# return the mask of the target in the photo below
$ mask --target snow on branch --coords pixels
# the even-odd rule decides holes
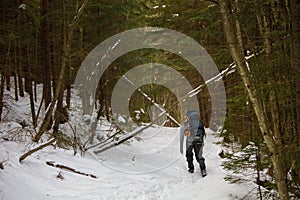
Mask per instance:
[[[91,177],[92,178],[97,178],[97,176],[95,176],[95,175],[82,172],[68,166],[60,164],[58,164],[53,161],[47,161],[46,164],[50,166],[66,170],[72,172],[82,175]]]

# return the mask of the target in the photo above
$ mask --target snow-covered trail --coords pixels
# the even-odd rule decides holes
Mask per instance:
[[[204,152],[207,166],[208,176],[204,178],[201,177],[196,161],[194,161],[196,172],[192,174],[187,173],[185,157],[179,153],[179,148],[178,129],[172,128],[160,128],[154,127],[146,130],[143,134],[139,135],[143,141],[132,141],[130,145],[123,145],[119,147],[111,149],[98,155],[92,153],[88,153],[83,157],[78,155],[73,156],[72,151],[59,149],[53,149],[53,147],[48,147],[36,153],[24,160],[22,165],[18,161],[19,156],[30,147],[25,147],[21,143],[1,141],[0,150],[0,155],[2,160],[7,160],[4,164],[4,170],[0,170],[0,199],[3,200],[36,200],[46,199],[57,200],[72,200],[76,199],[83,200],[113,200],[117,199],[132,200],[136,199],[147,200],[164,200],[168,199],[177,200],[188,199],[218,200],[239,199],[249,192],[253,188],[253,184],[233,185],[225,182],[223,178],[226,174],[220,166],[221,160],[218,155],[220,150],[218,146],[214,144],[217,140],[212,133],[208,131]],[[53,161],[57,163],[71,167],[79,171],[96,175],[96,179],[56,168],[46,165],[46,161]],[[65,178],[62,180],[56,177],[60,173]],[[9,122],[0,126],[8,126]],[[14,124],[11,126],[18,126]]]

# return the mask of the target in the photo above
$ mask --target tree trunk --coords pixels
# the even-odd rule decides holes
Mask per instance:
[[[223,24],[224,31],[229,49],[245,87],[255,112],[263,138],[271,154],[271,159],[274,169],[275,178],[281,200],[289,200],[287,186],[285,179],[285,172],[282,165],[281,161],[283,161],[281,156],[277,147],[276,137],[275,139],[271,131],[269,130],[265,111],[264,111],[262,102],[258,95],[256,87],[253,82],[250,78],[251,77],[247,67],[245,59],[243,53],[243,49],[240,49],[237,39],[235,22],[234,18],[232,14],[231,7],[229,0],[219,0],[219,2]]]
[[[32,80],[30,80],[30,86],[31,90],[29,92],[30,97],[30,101],[31,113],[33,126],[36,127],[37,123],[37,120],[35,112],[35,104],[33,91],[32,84]]]
[[[265,8],[260,4],[258,0],[254,0],[255,7],[257,8],[255,12],[256,12],[256,14],[257,22],[260,34],[263,36],[263,41],[266,52],[266,54],[269,54],[271,51],[270,32],[270,29],[269,29],[267,21],[267,16],[263,13],[265,13]]]
[[[46,110],[51,102],[52,95],[51,94],[51,68],[52,70],[51,61],[50,49],[49,38],[49,30],[48,13],[49,13],[48,9],[49,5],[48,4],[48,0],[42,0],[41,3],[41,19],[42,17],[41,26],[41,50],[42,48],[41,65],[42,69],[40,69],[40,74],[43,76],[39,77],[43,83],[43,93],[45,105],[45,110]],[[49,127],[52,123],[50,124],[51,119],[49,122]]]
[[[2,119],[3,107],[3,103],[4,87],[4,82],[5,84],[4,78],[3,71],[1,71],[0,78],[1,78],[0,83],[0,123]]]
[[[237,34],[237,39],[239,47],[239,48],[244,49],[243,45],[242,36],[240,24],[238,18],[236,18],[235,21],[236,28]],[[239,16],[240,15],[239,0],[234,0],[235,4],[235,8],[236,16]]]
[[[270,33],[271,35],[269,17],[266,13],[266,9],[268,8],[262,8],[262,11],[261,11],[263,15],[263,37],[264,45],[266,52],[266,53],[268,56],[271,52],[271,48]]]
[[[23,81],[22,64],[22,51],[21,40],[19,39],[17,39],[18,53],[18,60],[17,67],[18,79],[19,93],[21,97],[24,97],[24,90]]]
[[[66,104],[68,109],[70,108],[71,100],[71,74],[70,63],[67,68],[66,79],[66,91],[67,89],[66,96]]]
[[[297,134],[296,135],[298,143],[299,145],[300,141],[300,33],[300,11],[299,13],[300,8],[300,4],[299,0],[292,0],[290,1],[291,5],[291,10],[292,30],[292,65],[294,70],[295,78],[295,95],[296,102],[295,100],[296,116],[295,122],[296,124],[296,130]]]
[[[30,104],[32,120],[33,125],[35,128],[37,124],[37,120],[35,110],[35,104],[34,99],[33,86],[32,81],[33,83],[32,72],[32,66],[29,60],[30,57],[29,48],[28,46],[26,49],[26,68],[25,79],[26,77],[25,88],[26,92],[28,92],[30,99]]]
[[[263,200],[263,197],[261,189],[261,181],[260,177],[261,165],[260,147],[259,143],[257,146],[256,153],[256,167],[257,181],[258,187],[259,199],[262,200]]]
[[[17,43],[15,38],[14,41],[14,80],[15,96],[15,101],[18,101],[18,83],[17,79],[18,73],[17,74],[18,69],[17,65],[18,61],[17,48]]]
[[[55,120],[53,128],[53,135],[56,137],[58,133],[59,127],[59,125],[63,119],[63,91],[61,91],[58,98],[56,106],[55,115]]]

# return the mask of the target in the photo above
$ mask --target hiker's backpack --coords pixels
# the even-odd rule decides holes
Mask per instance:
[[[205,135],[205,130],[203,125],[200,119],[199,113],[198,112],[194,110],[189,110],[184,117],[184,121],[186,129],[186,131],[185,133],[187,137],[190,137],[192,133],[194,136],[194,141],[196,142],[203,143],[203,139]]]

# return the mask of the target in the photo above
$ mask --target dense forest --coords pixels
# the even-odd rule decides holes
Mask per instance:
[[[192,38],[205,48],[216,64],[220,72],[231,67],[234,71],[223,76],[227,98],[227,111],[225,123],[220,135],[224,149],[222,156],[226,157],[223,167],[237,174],[248,168],[256,170],[256,184],[260,187],[277,190],[282,200],[300,197],[300,50],[300,2],[296,0],[213,0],[209,1],[201,0],[101,0],[1,0],[0,13],[1,17],[0,60],[0,121],[5,121],[5,109],[8,101],[7,92],[14,89],[14,102],[28,94],[31,106],[31,117],[24,123],[35,128],[36,132],[32,140],[37,143],[45,132],[49,132],[57,139],[61,133],[60,124],[68,122],[68,110],[71,109],[72,89],[77,72],[84,59],[93,48],[106,39],[124,31],[140,27],[161,27],[171,29],[185,34]],[[121,56],[111,64],[99,81],[96,98],[95,108],[98,119],[105,118],[112,121],[111,102],[112,90],[120,77],[134,66],[145,64],[151,62],[160,63],[170,66],[185,76],[194,88],[205,82],[188,62],[177,55],[162,50],[142,49]],[[176,103],[177,99],[170,90],[161,86],[150,84],[141,88],[159,104],[163,105],[170,115],[180,121],[180,110]],[[204,124],[208,127],[210,116],[210,97],[206,87],[197,97]],[[148,111],[153,104],[140,93],[135,92],[130,102],[131,116],[139,108]],[[42,85],[42,103],[37,103],[37,85]],[[146,111],[139,119],[140,123],[152,121]],[[245,181],[239,177],[230,176],[225,178],[231,182]],[[178,125],[170,119],[164,126],[176,127]],[[261,171],[266,171],[270,178],[261,177]],[[236,151],[243,154],[236,155]]]

